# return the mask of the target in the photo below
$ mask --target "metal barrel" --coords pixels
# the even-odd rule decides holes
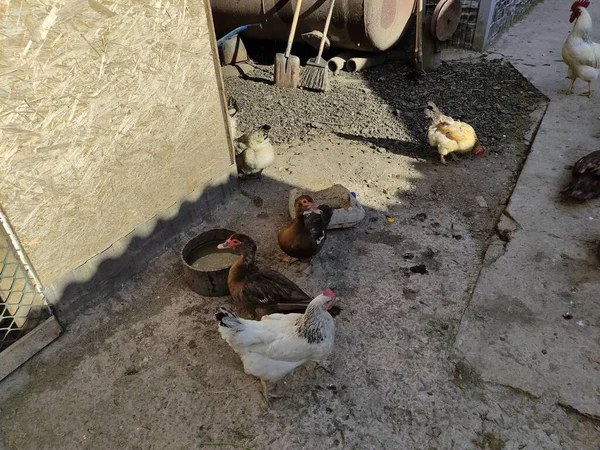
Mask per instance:
[[[328,35],[333,47],[351,50],[374,51],[386,51],[399,41],[409,22],[414,5],[413,0],[336,0],[334,11]],[[296,0],[211,0],[212,10],[217,36],[222,36],[235,28],[245,24],[258,22],[263,24],[262,29],[250,29],[245,32],[247,36],[265,40],[286,41],[292,21]],[[327,14],[330,0],[322,0],[308,1],[304,0],[302,6],[295,39],[301,41],[300,35],[310,31],[323,29]]]

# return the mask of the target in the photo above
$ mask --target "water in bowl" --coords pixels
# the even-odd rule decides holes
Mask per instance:
[[[208,272],[221,270],[230,267],[236,260],[239,256],[228,250],[221,250],[216,247],[223,241],[211,241],[193,250],[186,259],[189,265],[190,265],[197,270]]]

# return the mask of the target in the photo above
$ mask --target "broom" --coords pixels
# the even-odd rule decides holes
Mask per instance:
[[[300,86],[307,89],[318,91],[327,91],[329,88],[328,68],[327,63],[322,57],[322,55],[327,37],[327,34],[334,8],[335,0],[331,0],[330,8],[326,20],[317,57],[309,59],[302,73],[300,82]]]

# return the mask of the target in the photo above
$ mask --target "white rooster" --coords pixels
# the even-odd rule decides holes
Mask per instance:
[[[335,333],[334,321],[329,312],[336,299],[336,294],[328,289],[311,301],[304,314],[272,314],[263,316],[260,321],[239,318],[233,311],[225,307],[218,308],[215,318],[219,325],[219,331],[222,337],[242,359],[245,373],[258,377],[262,383],[265,399],[269,404],[269,397],[276,397],[269,393],[268,383],[275,383],[298,367],[307,362],[313,361],[323,364],[333,349]]]
[[[564,61],[568,66],[568,72],[567,77],[571,80],[568,89],[563,92],[567,95],[572,93],[573,87],[576,79],[579,78],[587,82],[588,86],[588,91],[579,95],[591,97],[592,91],[591,82],[597,79],[600,69],[600,45],[592,41],[591,33],[592,31],[592,20],[586,9],[589,5],[589,0],[579,0],[572,3],[571,10],[570,23],[575,22],[572,30],[565,42],[562,49],[562,56]]]

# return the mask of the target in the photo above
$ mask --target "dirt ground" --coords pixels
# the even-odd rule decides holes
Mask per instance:
[[[259,244],[259,262],[277,268],[313,294],[332,286],[346,309],[336,320],[336,348],[332,356],[332,375],[311,366],[300,368],[279,383],[286,395],[267,410],[260,394],[260,384],[243,373],[238,356],[221,340],[212,314],[218,305],[231,301],[227,298],[201,298],[183,284],[178,252],[186,237],[123,287],[119,293],[81,316],[64,336],[5,381],[0,394],[0,427],[6,449],[198,449],[202,448],[313,449],[596,449],[600,446],[598,424],[560,407],[550,398],[537,399],[507,387],[483,383],[463,365],[446,360],[490,242],[496,242],[495,225],[511,192],[528,150],[530,134],[543,112],[545,98],[506,62],[482,60],[444,64],[437,73],[418,76],[394,61],[357,76],[345,75],[334,78],[332,91],[324,95],[296,90],[282,90],[265,82],[269,73],[258,66],[249,80],[227,79],[225,84],[240,106],[239,129],[270,123],[278,153],[276,164],[265,172],[263,180],[242,183],[240,194],[208,221],[189,231],[187,237],[205,229],[225,227],[249,233]],[[312,275],[285,264],[275,239],[277,230],[287,219],[288,190],[296,185],[315,189],[339,182],[355,192],[368,214],[355,228],[331,232],[324,250],[315,261]],[[432,98],[449,114],[473,124],[489,152],[484,158],[463,157],[442,167],[434,150],[425,147],[423,105]],[[483,196],[488,207],[478,206],[476,196]]]

